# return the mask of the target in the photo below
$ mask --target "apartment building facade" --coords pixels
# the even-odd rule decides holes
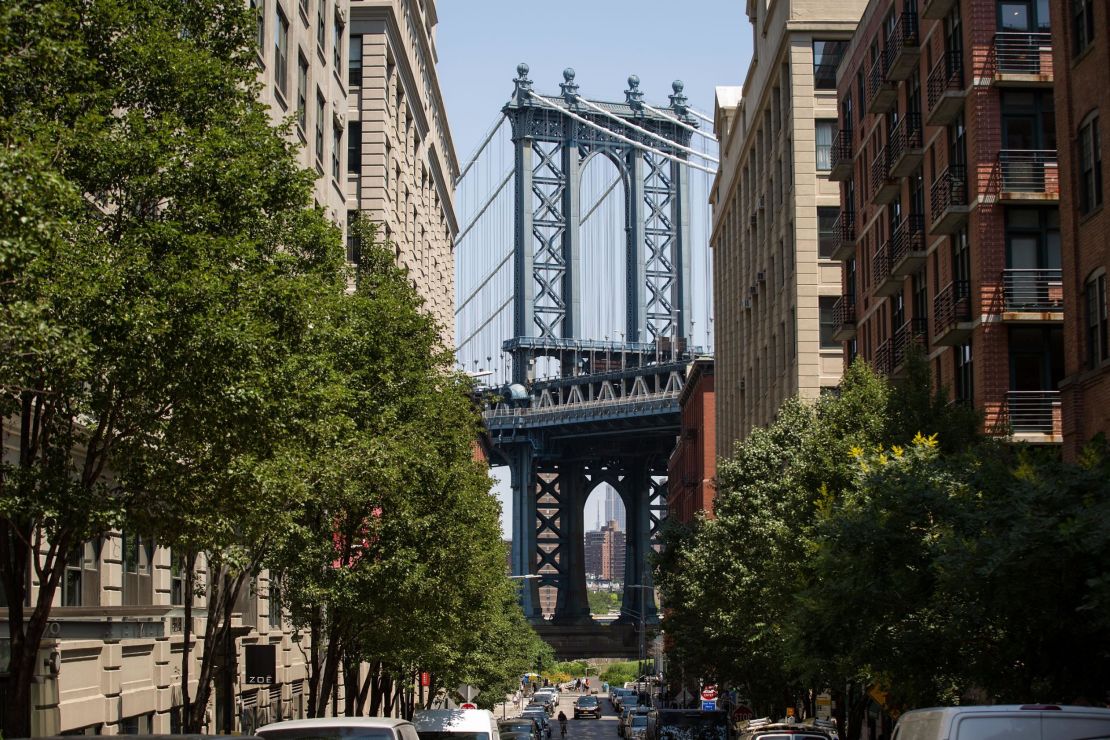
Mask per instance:
[[[746,13],[752,25],[754,54],[742,88],[717,88],[715,127],[722,161],[711,191],[716,352],[717,454],[725,456],[754,428],[771,422],[783,400],[794,395],[812,399],[837,384],[843,368],[841,345],[832,338],[832,308],[840,292],[841,264],[832,259],[830,231],[840,203],[836,185],[828,180],[832,139],[836,126],[836,70],[866,0],[818,3],[795,0],[749,0]]]
[[[716,466],[716,414],[715,363],[713,358],[698,358],[691,365],[679,400],[681,409],[681,430],[668,463],[667,488],[668,517],[682,524],[691,523],[700,512],[712,519],[714,509]]]
[[[616,521],[609,521],[598,530],[584,533],[584,559],[587,576],[592,576],[599,580],[620,583],[624,580],[626,535]]]
[[[1061,437],[1059,384],[1063,377],[1063,307],[1060,237],[1060,174],[1057,162],[1051,15],[1048,0],[871,0],[838,74],[840,125],[833,151],[832,176],[841,183],[842,208],[838,223],[836,257],[844,262],[844,292],[836,308],[836,338],[844,342],[846,362],[861,355],[882,373],[898,376],[915,346],[928,358],[935,378],[958,400],[983,411],[986,431],[1039,443],[1057,443]]]
[[[351,0],[349,72],[350,92],[348,100],[347,209],[361,212],[380,227],[379,235],[393,243],[398,263],[405,268],[430,314],[439,322],[446,346],[454,346],[454,239],[458,229],[454,207],[454,186],[459,170],[436,71],[435,29],[438,22],[435,0]],[[356,260],[356,244],[349,244],[350,260]]]
[[[1064,455],[1072,460],[1084,444],[1100,432],[1110,436],[1110,339],[1108,335],[1107,284],[1110,267],[1110,219],[1105,210],[1104,183],[1110,182],[1110,157],[1104,155],[1110,117],[1110,86],[1106,83],[1110,64],[1110,5],[1099,0],[1051,0],[1051,12],[1058,21],[1053,28],[1053,59],[1061,186],[1060,196],[1064,311],[1064,379],[1061,383]]]

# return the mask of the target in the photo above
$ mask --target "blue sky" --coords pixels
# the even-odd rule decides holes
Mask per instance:
[[[438,73],[455,148],[461,164],[471,155],[511,94],[517,63],[527,62],[537,92],[558,93],[564,67],[574,68],[581,95],[594,99],[623,100],[629,74],[637,74],[648,103],[665,105],[674,79],[682,79],[691,105],[712,116],[715,85],[741,85],[751,53],[751,30],[744,13],[744,0],[565,0],[543,3],[532,0],[438,0],[437,46],[439,54]],[[495,469],[496,489],[503,506],[503,530],[508,538],[507,516],[510,511],[507,469]],[[599,491],[586,506],[586,527],[592,529],[598,526]]]
[[[673,79],[682,79],[692,104],[711,116],[714,85],[741,84],[751,52],[751,30],[744,13],[744,0],[560,0],[552,3],[533,0],[439,0],[437,38],[439,57],[438,71],[456,149],[461,162],[470,154],[511,94],[516,65],[526,61],[537,92],[558,92],[564,67],[574,67],[581,94],[596,99],[623,100],[629,74],[637,74],[649,103],[666,103]]]

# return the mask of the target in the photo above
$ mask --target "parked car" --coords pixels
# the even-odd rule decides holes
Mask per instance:
[[[498,727],[502,740],[506,740],[506,735],[509,734],[515,735],[521,733],[526,733],[534,740],[543,740],[541,728],[533,719],[524,717],[515,717],[515,718],[504,720],[498,722]]]
[[[599,720],[601,716],[601,704],[597,697],[592,695],[588,695],[577,698],[574,705],[574,718],[577,719],[588,716]]]
[[[498,727],[492,713],[487,710],[467,709],[420,710],[414,714],[413,723],[421,740],[500,740]]]
[[[631,697],[622,704],[622,712],[618,728],[618,732],[621,737],[625,738],[629,738],[628,731],[633,717],[637,716],[646,715],[651,711],[650,707],[633,702]]]
[[[551,723],[545,710],[540,707],[534,707],[530,705],[522,712],[521,716],[531,718],[536,721],[541,730],[542,740],[551,740],[552,734]]]
[[[629,740],[644,740],[646,737],[649,716],[646,713],[642,714],[637,713],[630,715],[628,724],[625,730],[625,737]]]
[[[1081,738],[1110,738],[1110,709],[1089,707],[1033,704],[1027,705],[972,706],[933,708],[908,711],[900,717],[895,728],[892,740],[976,740],[984,738],[1008,737],[1017,740],[1077,740]]]
[[[549,716],[554,714],[558,701],[558,694],[554,689],[547,688],[538,690],[532,695],[531,703],[538,703],[542,704]]]
[[[632,693],[625,689],[618,687],[611,687],[609,690],[610,700],[614,709],[619,713],[621,709],[621,704],[624,698]]]
[[[788,722],[784,721],[774,722],[767,718],[750,720],[740,726],[739,740],[837,740],[838,735],[834,723],[820,720],[811,720],[801,723]]]
[[[419,740],[417,731],[412,723],[402,719],[374,717],[334,717],[326,718],[282,721],[265,725],[257,729],[255,733],[266,740],[330,740],[362,738],[369,740]]]

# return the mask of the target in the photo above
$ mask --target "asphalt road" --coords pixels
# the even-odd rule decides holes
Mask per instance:
[[[567,691],[560,694],[560,700],[559,705],[555,712],[557,718],[559,711],[564,711],[569,719],[568,723],[567,740],[619,740],[617,730],[617,718],[607,694],[596,694],[603,710],[601,719],[585,718],[575,721],[573,711],[575,699],[581,695],[571,691]],[[553,740],[560,740],[558,722],[553,727]]]

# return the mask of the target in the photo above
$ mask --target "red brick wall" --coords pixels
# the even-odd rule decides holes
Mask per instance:
[[[669,462],[668,475],[668,515],[683,523],[689,523],[699,511],[712,517],[716,468],[716,437],[714,376],[712,362],[699,361],[699,366],[691,375],[688,386],[683,395],[682,412],[682,429]]]
[[[1086,354],[1084,288],[1087,278],[1099,269],[1110,271],[1110,202],[1110,93],[1107,81],[1110,70],[1110,4],[1102,0],[1094,1],[1094,46],[1078,57],[1073,57],[1074,46],[1068,1],[1052,0],[1056,111],[1061,185],[1061,225],[1065,318],[1064,328],[1065,380],[1062,389],[1064,452],[1066,458],[1073,459],[1083,443],[1099,432],[1110,434],[1110,365],[1089,370],[1085,364]],[[1090,214],[1082,217],[1078,211],[1077,136],[1079,127],[1091,112],[1099,113],[1103,186],[1103,206]]]

